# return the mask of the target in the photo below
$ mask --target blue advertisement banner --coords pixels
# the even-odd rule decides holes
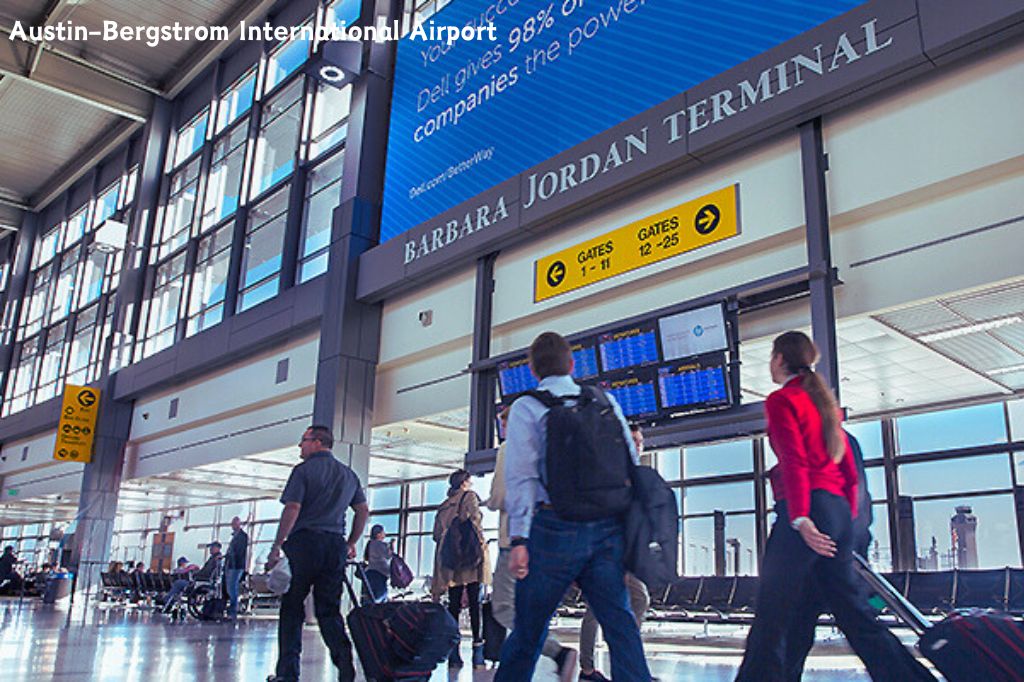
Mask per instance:
[[[381,236],[383,242],[573,146],[700,83],[861,4],[858,0],[455,0],[427,24],[484,27],[493,22],[495,40],[457,41],[451,44],[406,38],[399,43],[390,126]]]

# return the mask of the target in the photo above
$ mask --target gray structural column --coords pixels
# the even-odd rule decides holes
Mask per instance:
[[[130,430],[132,408],[131,404],[113,400],[113,381],[108,379],[100,383],[99,414],[96,429],[92,460],[85,465],[80,492],[71,562],[77,573],[76,590],[88,592],[99,584],[99,575],[109,560],[122,476],[125,448]]]
[[[77,513],[71,563],[77,569],[76,590],[88,594],[99,583],[99,575],[109,560],[123,470],[125,450],[130,434],[132,403],[113,400],[116,376],[109,375],[110,358],[114,350],[113,337],[105,340],[102,375],[97,387],[101,391],[92,459],[84,468]],[[170,125],[170,104],[164,100],[156,99],[153,113],[144,130],[142,143],[144,148],[141,164],[136,206],[129,232],[135,242],[126,246],[125,266],[120,275],[115,304],[115,329],[131,333],[138,320],[138,309],[141,304],[147,259],[147,247],[152,234]]]
[[[6,299],[2,313],[4,326],[8,327],[0,333],[0,370],[4,373],[0,377],[0,401],[5,396],[12,361],[15,336],[22,310],[39,223],[38,213],[25,213],[18,232],[16,250],[13,256],[13,268],[10,272]]]
[[[493,445],[495,389],[495,368],[488,368],[480,371],[474,371],[471,378],[469,444],[470,451],[485,450]],[[491,253],[477,261],[472,358],[472,362],[476,363],[488,358],[490,354],[494,283],[493,273],[497,253]]]
[[[334,211],[321,327],[312,421],[332,427],[335,437],[334,454],[353,468],[365,485],[368,480],[375,375],[380,341],[381,306],[361,303],[356,300],[358,256],[378,243],[394,52],[394,43],[373,43],[369,49],[369,65],[353,85],[352,103],[340,204]],[[399,3],[395,0],[365,0],[363,16],[384,16],[389,23],[399,17]]]
[[[822,123],[820,117],[799,126],[803,179],[807,250],[810,273],[810,295],[812,334],[821,355],[817,369],[839,398],[839,381],[835,321],[834,294],[834,279],[830,245],[826,177],[828,159],[823,147]]]

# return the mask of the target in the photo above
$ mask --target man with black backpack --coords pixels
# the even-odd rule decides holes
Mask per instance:
[[[495,682],[529,682],[540,655],[550,620],[570,584],[577,582],[602,628],[611,651],[613,679],[617,682],[647,682],[651,681],[635,616],[631,613],[625,583],[623,518],[632,503],[631,469],[638,461],[627,424],[616,401],[596,388],[578,386],[572,379],[573,359],[569,344],[557,333],[547,332],[538,336],[530,346],[530,369],[540,381],[539,388],[514,402],[509,417],[505,467],[510,540],[509,570],[517,578],[515,627],[504,646]]]

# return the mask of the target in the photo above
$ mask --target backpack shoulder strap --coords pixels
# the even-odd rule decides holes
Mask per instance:
[[[581,384],[581,395],[587,395],[602,408],[607,408],[611,406],[606,393],[603,390],[596,386]]]
[[[554,395],[550,392],[545,390],[537,390],[535,389],[524,392],[521,396],[528,396],[537,400],[549,409],[563,404],[562,400]]]

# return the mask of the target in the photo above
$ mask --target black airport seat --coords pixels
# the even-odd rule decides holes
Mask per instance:
[[[1007,610],[1014,614],[1024,614],[1024,569],[1012,568],[1009,571],[1008,583]]]
[[[113,588],[117,587],[116,582],[113,578],[112,574],[104,572],[101,572],[100,576],[101,578],[101,583],[103,588]]]
[[[670,609],[687,610],[695,608],[701,590],[702,578],[698,577],[681,577],[674,581],[669,588],[665,600],[665,606]]]
[[[904,571],[899,572],[883,573],[882,576],[902,595],[906,596],[907,592],[908,572]]]
[[[714,576],[704,577],[697,605],[700,610],[715,612],[722,615],[729,610],[736,584],[736,577]]]
[[[921,612],[936,614],[948,612],[952,608],[955,583],[955,571],[940,571],[938,572],[914,572],[909,574],[907,597]]]
[[[750,613],[754,611],[756,601],[758,586],[758,579],[754,576],[740,576],[736,578],[736,583],[732,598],[730,605],[730,609],[734,612],[743,613]]]
[[[978,608],[1002,610],[1006,610],[1006,602],[1008,582],[1008,568],[985,570],[958,570],[956,578],[956,592],[954,605],[957,609],[968,608]]]

